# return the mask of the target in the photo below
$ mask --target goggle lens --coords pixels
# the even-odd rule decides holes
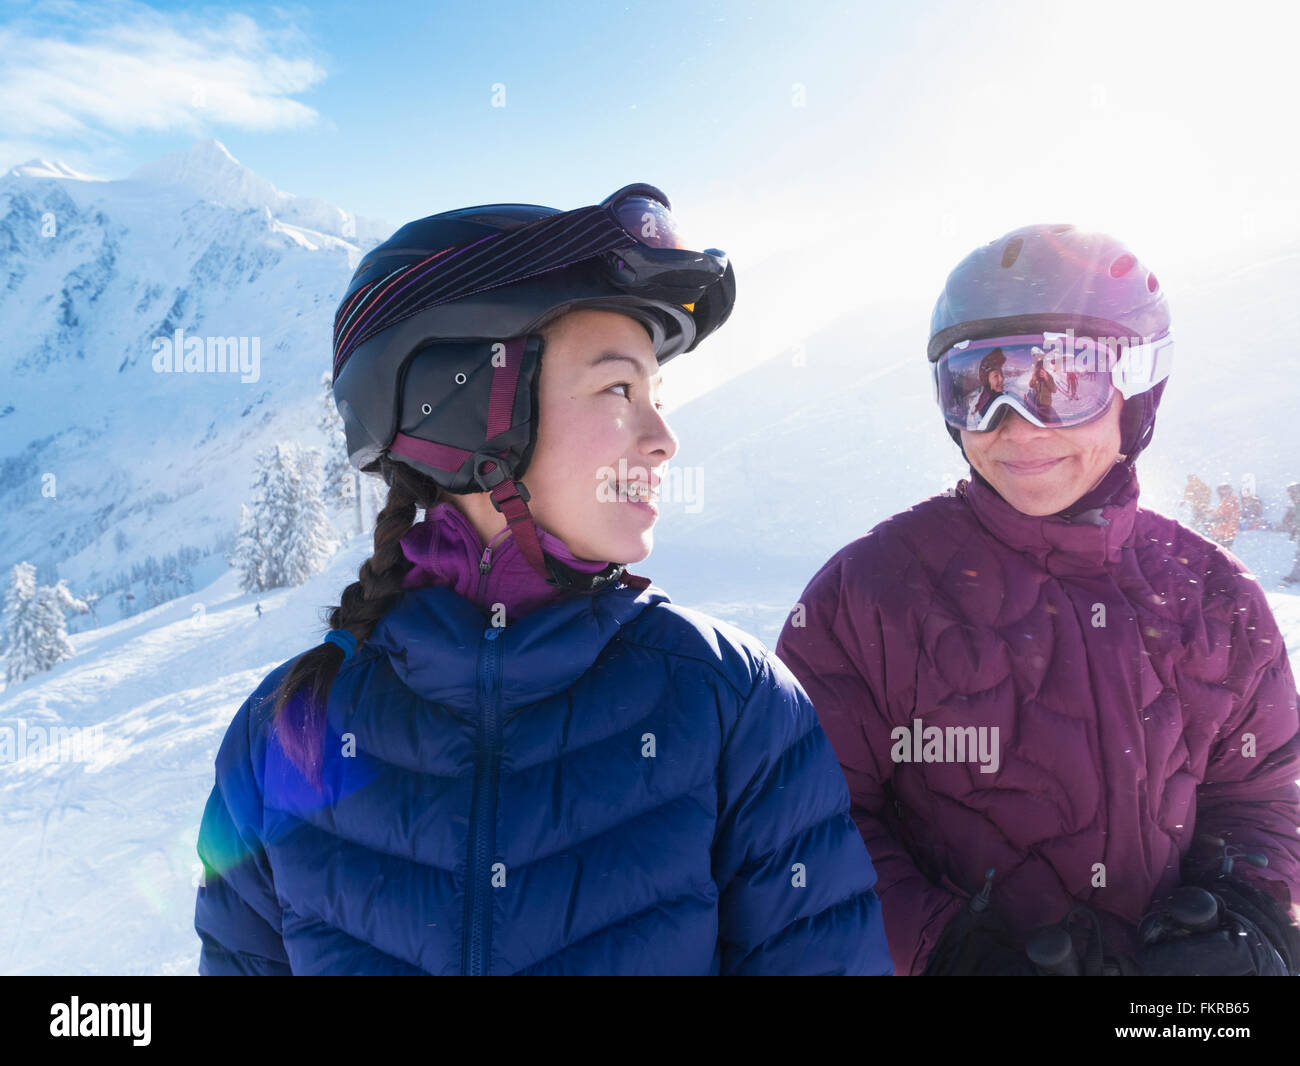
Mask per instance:
[[[683,249],[687,247],[681,240],[676,219],[665,205],[646,196],[632,194],[611,205],[610,209],[622,227],[632,236],[645,246],[658,249]]]
[[[1035,425],[1060,428],[1081,425],[1099,418],[1110,406],[1113,389],[1118,388],[1126,397],[1149,388],[1167,376],[1173,341],[1165,337],[1152,344],[1136,343],[1130,349],[1110,339],[1070,338],[1070,347],[1062,347],[1059,334],[1031,334],[964,342],[947,350],[934,366],[937,398],[948,424],[971,431],[986,431],[1001,421],[1003,408],[1011,408]]]

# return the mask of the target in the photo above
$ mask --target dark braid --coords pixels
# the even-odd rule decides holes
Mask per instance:
[[[347,629],[361,646],[368,638],[379,621],[402,600],[402,581],[412,565],[401,550],[400,541],[416,521],[417,508],[429,509],[438,503],[443,492],[433,480],[384,454],[378,459],[379,471],[390,488],[385,505],[376,517],[373,555],[360,566],[359,579],[343,590],[340,607],[324,607],[330,629]],[[296,766],[319,790],[322,772],[325,712],[330,688],[345,657],[343,649],[332,643],[323,643],[298,656],[278,687],[272,716],[281,747]],[[292,698],[303,686],[310,686],[310,697],[305,701]]]

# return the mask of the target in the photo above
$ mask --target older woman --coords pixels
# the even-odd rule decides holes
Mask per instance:
[[[1296,973],[1300,947],[1291,907],[1300,899],[1300,759],[1296,688],[1281,635],[1259,585],[1235,556],[1172,519],[1140,507],[1135,461],[1150,439],[1172,352],[1168,308],[1157,278],[1115,239],[1069,226],[1031,226],[979,248],[953,270],[934,312],[928,353],[948,431],[971,464],[970,479],[883,522],[838,552],[812,579],[776,647],[812,698],[849,781],[855,818],[873,859],[891,953],[899,973]],[[980,410],[981,368],[996,347],[1007,381],[1054,373],[1076,375],[1076,387],[1054,392],[1050,427],[1027,396],[1011,388]]]

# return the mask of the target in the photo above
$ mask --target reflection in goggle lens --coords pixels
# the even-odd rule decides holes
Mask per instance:
[[[643,196],[629,196],[612,205],[611,209],[623,228],[645,245],[652,248],[682,249],[686,246],[681,242],[675,218],[663,204]]]

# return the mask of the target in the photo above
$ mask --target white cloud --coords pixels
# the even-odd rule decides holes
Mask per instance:
[[[0,140],[24,142],[109,142],[117,135],[145,131],[202,134],[217,126],[264,130],[309,125],[319,118],[316,111],[292,98],[320,82],[326,75],[305,39],[291,24],[267,28],[241,12],[210,16],[159,12],[135,1],[108,5],[61,3],[40,9],[39,16],[0,27]]]

